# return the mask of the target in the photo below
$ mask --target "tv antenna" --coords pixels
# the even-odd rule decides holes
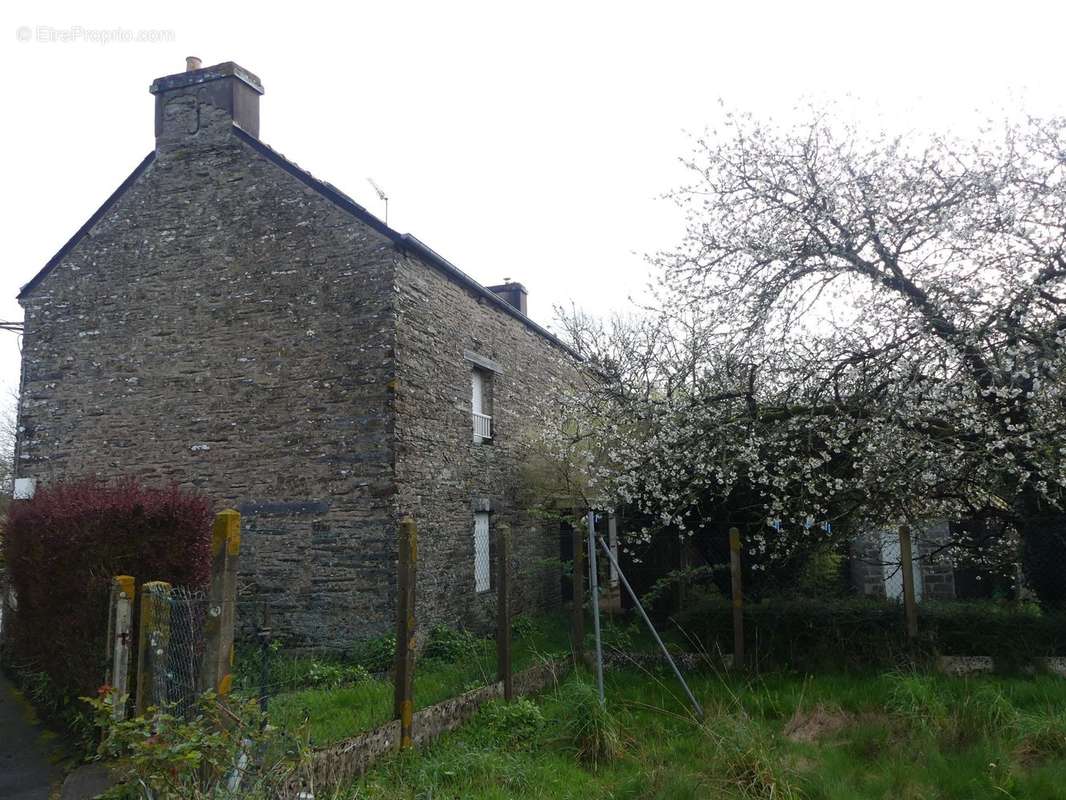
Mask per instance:
[[[367,180],[374,189],[379,197],[384,203],[385,212],[384,219],[385,224],[388,225],[388,208],[389,198],[383,189],[375,182],[373,178],[368,177]]]

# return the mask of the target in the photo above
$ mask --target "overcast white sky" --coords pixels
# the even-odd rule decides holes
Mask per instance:
[[[260,76],[267,91],[261,103],[261,139],[380,215],[384,212],[366,179],[371,176],[390,193],[390,225],[414,234],[484,284],[516,279],[528,286],[531,317],[550,324],[553,304],[574,302],[597,314],[621,308],[647,281],[643,254],[676,243],[680,230],[676,211],[660,196],[685,178],[676,160],[688,150],[687,134],[715,124],[721,98],[732,105],[784,118],[800,97],[830,98],[855,95],[904,127],[929,124],[961,127],[974,109],[991,109],[1022,96],[1028,111],[1066,114],[1066,75],[1062,61],[1066,3],[848,2],[730,3],[608,2],[373,2],[269,4],[29,3],[7,1],[0,10],[0,50],[6,91],[2,121],[4,172],[0,320],[21,320],[15,295],[153,147],[152,78],[182,71],[186,54],[200,56],[206,65],[233,60]],[[18,385],[19,357],[16,335],[0,332],[0,387]],[[113,29],[170,32],[166,42],[100,42]]]

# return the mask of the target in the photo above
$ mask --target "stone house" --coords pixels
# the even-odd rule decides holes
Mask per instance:
[[[488,573],[493,528],[506,519],[514,529],[514,610],[542,609],[559,601],[558,532],[523,510],[521,468],[541,410],[582,379],[578,355],[526,315],[526,290],[518,282],[485,288],[417,239],[395,231],[334,187],[312,176],[259,141],[260,79],[232,62],[204,68],[191,58],[188,71],[155,80],[155,147],[86,223],[22,290],[18,298],[25,311],[15,492],[61,478],[128,476],[195,487],[242,513],[241,591],[270,603],[274,631],[296,642],[334,647],[393,628],[397,521],[412,513],[419,527],[419,622],[479,625],[495,605]]]
[[[894,530],[874,530],[857,535],[850,543],[850,568],[852,584],[857,592],[868,597],[903,600],[903,581],[899,534]],[[912,527],[912,556],[915,595],[918,602],[956,599],[955,571],[949,559],[941,555],[941,551],[950,539],[950,529],[948,520],[932,520]]]

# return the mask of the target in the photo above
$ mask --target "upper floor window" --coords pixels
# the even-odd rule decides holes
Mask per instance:
[[[492,404],[492,373],[475,368],[471,372],[473,437],[474,444],[492,439],[492,418],[491,414]]]

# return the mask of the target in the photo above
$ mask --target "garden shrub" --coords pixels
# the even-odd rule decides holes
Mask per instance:
[[[393,668],[396,655],[396,635],[385,635],[379,637],[364,639],[356,642],[351,653],[352,662],[366,669],[369,673],[378,674],[387,672]]]
[[[542,632],[542,626],[539,620],[528,614],[516,614],[512,620],[512,636],[514,640],[529,639],[534,637]]]
[[[3,544],[11,584],[17,596],[17,610],[9,624],[9,661],[24,675],[36,670],[45,673],[56,696],[48,705],[65,704],[75,708],[77,696],[92,694],[103,682],[108,600],[112,575],[132,574],[139,584],[156,579],[187,587],[203,587],[210,575],[211,503],[202,495],[176,487],[150,488],[131,480],[109,486],[94,480],[46,485],[40,488],[33,499],[13,503],[9,509]]]
[[[436,660],[445,663],[456,663],[466,658],[477,655],[481,650],[485,649],[487,642],[480,639],[472,632],[462,629],[453,629],[443,625],[436,625],[430,631],[422,654],[423,658]]]
[[[297,655],[281,652],[281,641],[274,640],[265,651],[261,646],[251,646],[246,643],[238,645],[234,670],[235,686],[240,690],[254,696],[265,693],[269,696],[291,691],[310,689],[333,689],[357,685],[371,680],[371,675],[363,665],[355,663],[336,654],[305,654]]]
[[[527,746],[536,740],[545,727],[545,720],[540,708],[536,703],[527,698],[518,698],[510,702],[495,700],[482,707],[478,714],[479,718],[483,723],[492,741],[505,744],[510,747]]]
[[[760,666],[802,669],[855,669],[891,667],[914,661],[931,661],[936,654],[992,656],[1000,670],[1029,663],[1035,657],[1066,655],[1066,613],[1047,613],[988,602],[919,604],[919,639],[912,643],[906,637],[902,605],[890,602],[844,598],[827,601],[802,599],[769,600],[744,606],[746,649]],[[732,610],[728,601],[708,599],[687,609],[675,618],[681,629],[711,654],[732,652]]]
[[[137,800],[147,797],[157,800],[226,800],[279,797],[287,779],[298,768],[298,759],[289,754],[277,758],[284,744],[280,732],[269,726],[254,700],[222,705],[210,691],[201,697],[191,718],[176,714],[171,707],[149,708],[147,714],[116,722],[111,715],[113,698],[105,693],[81,699],[91,707],[95,723],[101,735],[96,757],[105,763],[117,783],[100,796],[104,800]],[[240,787],[229,786],[236,766],[243,759],[248,759],[240,770]]]

